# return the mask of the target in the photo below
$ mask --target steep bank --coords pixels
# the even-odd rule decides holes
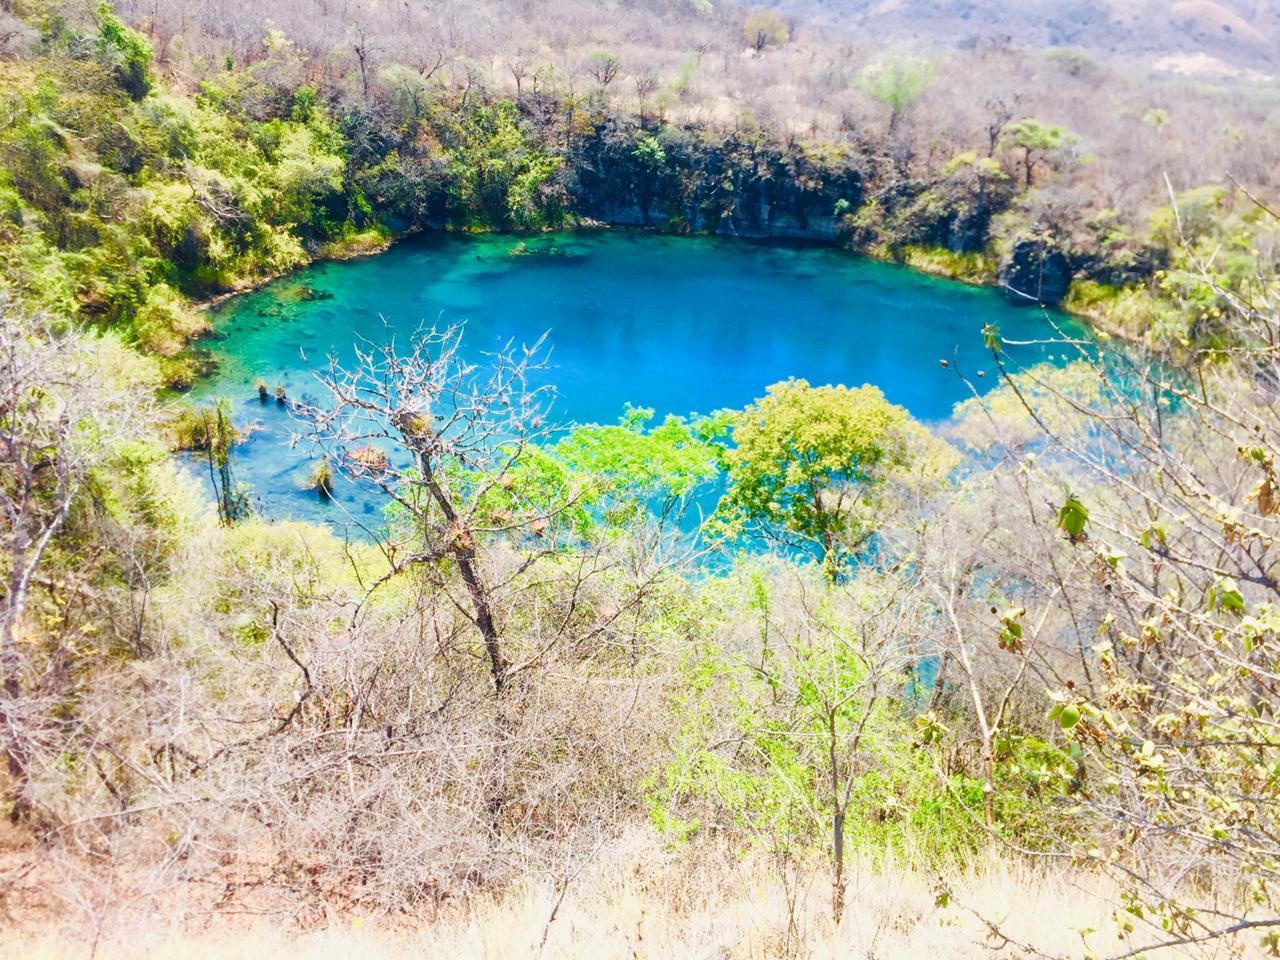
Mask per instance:
[[[1042,144],[1064,141],[1063,131],[1022,123],[1021,141],[958,153],[942,166],[920,166],[896,136],[860,134],[839,143],[780,136],[759,124],[680,123],[628,113],[599,90],[580,97],[543,89],[505,97],[402,78],[357,98],[302,82],[306,60],[286,40],[274,39],[261,58],[241,68],[230,61],[195,84],[161,77],[146,41],[102,6],[92,14],[36,18],[39,40],[24,57],[1,64],[11,122],[0,136],[0,279],[33,307],[119,330],[139,348],[162,357],[168,382],[189,385],[200,366],[184,349],[207,325],[192,303],[237,292],[321,258],[378,250],[395,235],[422,229],[540,231],[600,222],[671,232],[818,240],[971,282],[1004,283],[1019,301],[1057,303],[1081,280],[1089,282],[1091,310],[1112,299],[1134,306],[1122,327],[1136,337],[1159,324],[1177,337],[1203,322],[1204,304],[1161,283],[1159,270],[1178,261],[1183,240],[1163,220],[1143,239],[1080,207],[1044,204],[1034,199],[1071,175],[1065,161],[1048,146],[1017,147],[1034,133]],[[1195,192],[1193,222],[1207,245],[1250,226],[1228,191]]]

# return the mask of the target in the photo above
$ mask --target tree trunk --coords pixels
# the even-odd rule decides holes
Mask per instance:
[[[983,798],[984,820],[986,827],[990,830],[994,828],[994,751],[990,733],[984,732],[983,736],[982,751],[983,777]]]
[[[515,705],[506,694],[506,663],[503,657],[500,637],[487,590],[478,568],[478,556],[469,530],[464,530],[451,500],[436,478],[428,457],[425,453],[418,456],[424,482],[449,526],[449,549],[456,561],[473,607],[473,619],[482,637],[493,680],[496,702],[494,747],[485,792],[485,800],[490,826],[496,836],[501,832],[501,818],[507,806],[507,746],[516,728]]]
[[[473,619],[482,636],[493,679],[496,695],[502,696],[505,681],[505,662],[502,655],[501,642],[486,588],[478,571],[477,554],[469,532],[461,529],[458,516],[449,497],[436,480],[428,458],[424,453],[419,459],[424,481],[449,526],[451,541],[448,547],[456,561],[473,607]]]
[[[828,758],[833,807],[832,836],[832,904],[833,921],[838,927],[844,908],[845,884],[843,873],[844,824],[846,811],[840,788],[840,767],[838,755],[838,741],[836,727],[836,714],[833,710],[827,714],[826,720],[828,740]]]
[[[843,858],[845,810],[839,807],[833,818],[833,869],[832,892],[832,908],[834,924],[838,926],[842,917],[845,902],[845,880],[843,874]]]
[[[28,781],[26,754],[23,745],[19,718],[16,714],[21,703],[21,658],[18,640],[18,632],[26,602],[21,563],[16,563],[10,579],[3,618],[3,641],[0,650],[0,658],[3,662],[3,682],[4,696],[2,722],[6,766],[11,782],[8,798],[10,805],[9,819],[13,824],[25,819],[31,809],[24,792]]]

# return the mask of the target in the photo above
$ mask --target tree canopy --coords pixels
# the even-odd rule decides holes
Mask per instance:
[[[894,56],[878,64],[867,68],[860,76],[858,84],[867,95],[888,107],[890,111],[890,133],[896,131],[905,115],[934,83],[936,79],[936,70],[931,61],[901,56]]]
[[[807,381],[793,379],[774,385],[735,419],[733,430],[734,448],[727,453],[728,488],[717,513],[725,529],[741,530],[746,525],[758,525],[767,533],[812,551],[832,570],[837,569],[849,555],[861,550],[874,530],[876,491],[887,471],[907,464],[910,417],[904,409],[888,402],[878,387],[811,386]]]
[[[778,46],[786,43],[790,38],[790,30],[781,16],[775,10],[763,10],[748,15],[743,25],[743,34],[749,45],[758,53],[771,45]]]

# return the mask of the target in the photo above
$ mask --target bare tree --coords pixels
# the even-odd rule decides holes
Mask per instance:
[[[360,23],[350,28],[351,47],[356,57],[360,75],[363,98],[367,101],[369,97],[369,72],[371,68],[371,61],[374,51],[371,38],[364,24]]]
[[[107,381],[102,370],[92,362],[93,340],[42,315],[26,315],[0,296],[0,514],[5,518],[0,530],[5,570],[0,606],[0,660],[3,677],[0,718],[8,772],[12,780],[10,817],[17,821],[31,810],[25,793],[32,751],[42,718],[27,686],[37,665],[24,651],[22,634],[36,574],[95,470],[109,460],[117,442],[140,435],[145,403],[126,386]]]
[[[1280,594],[1276,563],[1278,505],[1275,384],[1280,381],[1276,331],[1280,289],[1274,272],[1262,270],[1242,289],[1225,287],[1189,242],[1184,249],[1186,273],[1217,306],[1217,325],[1200,331],[1205,347],[1184,339],[1183,368],[1101,350],[1092,340],[1058,333],[1058,342],[1078,360],[1069,379],[1042,368],[1020,369],[1008,353],[1016,346],[988,330],[989,347],[1004,384],[996,396],[973,403],[1005,431],[995,475],[1007,493],[992,511],[1008,533],[974,570],[973,582],[938,592],[951,617],[962,674],[970,682],[980,668],[956,597],[969,593],[971,625],[984,592],[1008,591],[1024,598],[989,628],[1018,666],[1006,675],[1009,686],[972,684],[975,719],[985,743],[1004,715],[1003,708],[1024,674],[1049,691],[1048,706],[1074,770],[1060,813],[1085,815],[1084,836],[1054,838],[1047,857],[1082,859],[1113,875],[1125,893],[1120,913],[1133,936],[1148,940],[1123,956],[1257,932],[1268,951],[1280,946],[1276,911],[1278,781],[1269,773],[1280,760],[1280,725],[1269,705],[1280,690],[1274,667],[1280,626],[1273,617]],[[1021,449],[1008,441],[1018,420],[1030,439]],[[1018,415],[993,412],[1007,401]]]
[[[516,350],[509,345],[492,354],[490,367],[482,375],[460,356],[461,327],[420,331],[402,356],[393,339],[356,348],[356,366],[346,370],[335,360],[316,377],[331,399],[331,405],[295,408],[313,427],[310,437],[353,479],[374,484],[404,511],[403,530],[389,532],[383,548],[390,566],[388,579],[416,564],[433,563],[447,556],[457,563],[466,592],[470,618],[481,635],[496,694],[502,695],[509,667],[494,609],[494,584],[486,583],[479,556],[485,537],[526,534],[535,542],[554,516],[575,494],[563,490],[566,501],[546,507],[528,502],[518,514],[503,519],[490,513],[489,497],[504,484],[531,446],[549,437],[550,387],[532,385],[529,377],[541,367],[541,342]]]
[[[646,107],[649,99],[657,90],[659,83],[657,75],[654,71],[646,71],[635,75],[634,84],[638,105],[638,112],[641,123],[645,122]]]
[[[602,90],[606,90],[618,74],[620,67],[620,60],[613,54],[606,51],[595,51],[588,57],[585,66],[586,72],[596,80]]]
[[[1018,113],[1023,97],[1021,93],[1015,93],[1009,99],[998,95],[987,100],[985,107],[988,117],[986,125],[987,149],[987,157],[994,157],[1006,127]]]
[[[1014,658],[1017,667],[1003,674],[983,664],[977,638],[982,627],[965,614],[974,576],[979,576],[983,544],[958,535],[960,530],[943,528],[946,532],[936,536],[944,554],[928,575],[940,610],[945,614],[945,627],[933,656],[940,658],[934,691],[941,691],[947,680],[947,667],[953,663],[961,675],[961,683],[969,702],[978,733],[983,796],[983,819],[987,830],[995,830],[995,791],[996,741],[1004,732],[1011,703],[1031,662],[1030,651],[1036,649],[1041,628],[1053,607],[1054,597],[1047,599],[1033,629],[1024,637],[1024,608],[1002,611],[992,607],[987,636],[995,636],[997,648]]]
[[[523,83],[530,75],[532,68],[531,61],[523,56],[507,57],[505,63],[514,80],[516,87],[516,99],[518,104],[523,101]]]

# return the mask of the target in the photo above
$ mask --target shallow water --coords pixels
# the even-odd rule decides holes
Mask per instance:
[[[238,423],[252,432],[236,449],[235,477],[250,486],[255,506],[266,516],[341,522],[344,513],[375,519],[380,501],[347,484],[338,486],[337,504],[326,504],[303,486],[311,468],[305,447],[289,448],[290,433],[298,427],[281,406],[259,403],[255,387],[258,377],[298,398],[317,393],[308,365],[319,369],[330,351],[347,358],[357,337],[381,338],[384,320],[403,337],[423,323],[467,323],[463,352],[488,350],[509,339],[530,342],[548,332],[552,366],[545,376],[557,386],[556,419],[562,422],[610,422],[629,403],[681,414],[744,406],[775,382],[794,376],[816,383],[873,384],[924,421],[943,419],[967,394],[965,385],[939,359],[956,360],[970,376],[990,362],[979,331],[994,322],[1009,339],[1032,339],[1053,334],[1040,312],[1012,306],[996,291],[965,286],[824,247],[755,244],[725,239],[664,237],[623,230],[527,237],[433,234],[398,244],[379,257],[319,265],[223,304],[213,312],[218,373],[196,389],[198,398],[227,397]],[[1035,359],[1034,348],[1022,348],[1021,360]]]

